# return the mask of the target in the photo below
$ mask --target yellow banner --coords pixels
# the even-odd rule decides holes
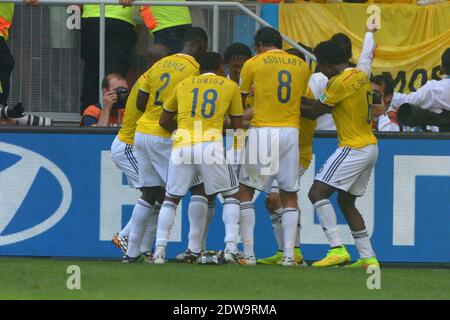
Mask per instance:
[[[450,46],[450,2],[423,7],[405,4],[378,4],[381,19],[380,30],[375,33],[375,39],[377,46],[373,63],[373,74],[385,74],[393,79],[396,86],[396,91],[405,92],[414,91],[429,80],[441,78],[440,66],[442,53]],[[356,61],[360,54],[367,21],[371,15],[367,13],[368,4],[353,4],[347,3],[331,4],[299,3],[297,4],[280,4],[279,11],[279,27],[281,31],[291,38],[308,46],[313,47],[322,41],[329,39],[333,34],[341,32],[346,34],[350,37],[353,47],[353,60]]]

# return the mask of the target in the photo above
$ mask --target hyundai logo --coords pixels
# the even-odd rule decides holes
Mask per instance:
[[[50,229],[60,221],[66,214],[71,204],[72,198],[72,189],[69,181],[63,171],[46,158],[30,150],[11,144],[0,142],[0,152],[18,155],[21,159],[12,166],[0,172],[0,185],[3,190],[8,186],[13,188],[14,192],[0,192],[0,246],[16,243],[36,236],[45,232]],[[62,189],[62,199],[57,209],[50,217],[38,224],[30,228],[14,233],[6,235],[2,235],[2,233],[14,218],[29,192],[35,180],[38,173],[41,168],[46,169],[49,173],[55,177]],[[39,196],[45,201],[45,192]],[[38,206],[35,210],[39,210]]]

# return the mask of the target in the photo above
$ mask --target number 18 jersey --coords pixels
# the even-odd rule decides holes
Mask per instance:
[[[164,102],[170,95],[179,82],[191,76],[198,74],[199,66],[197,62],[192,56],[184,54],[175,54],[162,59],[152,66],[144,75],[143,84],[139,90],[149,94],[146,110],[142,117],[138,121],[136,131],[141,133],[154,135],[167,138],[171,138],[171,133],[159,126],[159,121],[162,111],[162,107]]]
[[[251,122],[251,126],[256,127],[300,127],[300,110],[301,98],[306,92],[310,72],[306,63],[296,56],[287,53],[281,50],[269,50],[250,59],[245,63],[241,72],[240,87],[241,93],[248,94],[253,84],[254,87],[254,99],[253,116]]]

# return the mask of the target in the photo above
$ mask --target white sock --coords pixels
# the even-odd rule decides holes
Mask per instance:
[[[362,259],[363,258],[368,258],[375,257],[375,254],[371,245],[367,231],[364,229],[365,230],[357,231],[353,231],[351,232],[353,237],[355,241],[355,244],[359,253]]]
[[[157,231],[156,242],[156,247],[166,247],[169,240],[170,232],[173,225],[176,212],[177,205],[175,203],[166,200],[163,203],[159,214]]]
[[[301,212],[299,207],[298,209],[298,213],[299,211],[298,217],[298,221],[296,234],[296,238],[294,246],[295,248],[299,248],[300,247],[301,235]]]
[[[124,228],[120,231],[118,235],[121,237],[129,237],[129,235],[131,227],[131,217],[130,219]]]
[[[254,238],[255,216],[255,212],[253,202],[249,201],[250,202],[240,202],[240,218],[239,225],[240,229],[241,241],[243,245],[243,252],[245,257],[254,256]]]
[[[342,241],[340,233],[337,227],[337,220],[335,212],[333,207],[328,199],[320,200],[313,204],[321,225],[323,229],[331,247],[338,247],[343,245],[343,241]]]
[[[214,217],[215,213],[215,200],[208,202],[208,209],[207,218],[207,222],[203,237],[202,244],[202,250],[206,250],[207,246],[206,245],[207,236],[209,227]]]
[[[281,222],[283,230],[284,256],[292,258],[294,257],[294,244],[296,239],[296,235],[298,224],[298,217],[299,213],[297,208],[284,208],[281,217]]]
[[[148,223],[147,223],[150,215],[153,210],[153,206],[142,199],[139,199],[134,207],[131,219],[131,224],[128,245],[127,255],[130,257],[135,258],[140,255],[140,246]]]
[[[275,210],[275,213],[271,214],[270,213],[270,218],[275,238],[278,246],[278,250],[281,251],[283,250],[283,231],[281,223],[281,218],[282,208],[280,208]]]
[[[204,236],[207,223],[208,207],[208,201],[206,197],[198,195],[195,195],[191,197],[188,210],[188,215],[189,219],[190,227],[188,238],[188,247],[192,252],[199,253],[202,248],[202,241]]]
[[[237,245],[239,237],[239,226],[240,210],[239,201],[234,198],[225,198],[223,205],[223,212],[222,216],[225,227],[225,237],[226,249],[231,251],[233,253],[237,253]]]
[[[153,245],[156,239],[156,235],[158,220],[159,212],[161,207],[159,203],[155,202],[153,206],[154,210],[152,211],[148,220],[148,222],[140,248],[141,253],[148,252],[152,252]]]

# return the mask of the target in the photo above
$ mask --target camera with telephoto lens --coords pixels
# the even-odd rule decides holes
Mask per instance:
[[[117,101],[113,106],[114,109],[121,109],[125,108],[125,107],[129,93],[127,89],[123,87],[119,87],[114,90],[117,95]]]
[[[25,113],[22,103],[19,103],[13,107],[5,106],[0,104],[0,119],[10,119],[15,121],[17,125],[28,126],[52,126],[52,119],[44,117],[38,116],[33,115]]]
[[[409,126],[411,127],[420,126],[424,128],[427,126],[435,126],[439,127],[439,132],[450,132],[450,110],[444,110],[440,113],[436,113],[428,111],[423,109],[418,106],[407,103],[403,103],[399,108],[397,114],[397,119],[401,125]]]
[[[380,93],[376,91],[372,91],[372,104],[374,104],[381,105],[382,103],[382,98]]]

